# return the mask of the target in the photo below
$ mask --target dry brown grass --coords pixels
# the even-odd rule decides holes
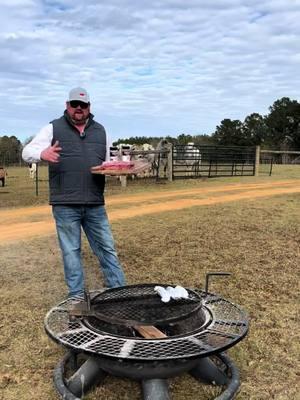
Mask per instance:
[[[120,258],[126,273],[128,283],[157,282],[179,284],[189,287],[203,287],[206,272],[223,270],[232,272],[232,278],[212,281],[210,290],[218,293],[242,306],[250,315],[251,325],[248,337],[229,352],[240,370],[242,385],[237,399],[242,400],[296,400],[298,395],[299,369],[299,289],[300,195],[286,195],[271,198],[206,206],[134,218],[112,223]],[[60,256],[55,236],[50,236],[45,240],[25,241],[1,247],[1,275],[0,370],[0,398],[4,400],[54,400],[58,397],[52,386],[52,370],[65,351],[49,339],[44,332],[43,321],[46,312],[64,297],[66,292],[63,277]],[[97,388],[87,396],[88,400],[104,399],[109,400],[129,399],[137,400],[141,397],[138,384],[125,379],[109,377],[103,386]],[[214,390],[194,382],[190,377],[185,375],[170,381],[173,400],[200,399],[212,399]],[[84,260],[88,268],[87,281],[90,289],[103,286],[96,261],[84,241]]]
[[[273,173],[270,178],[267,172],[269,166],[261,165],[261,175],[258,177],[238,177],[216,178],[211,179],[207,178],[192,180],[188,179],[184,180],[176,180],[171,183],[162,180],[157,185],[153,179],[128,180],[128,186],[122,189],[117,177],[109,177],[106,188],[106,194],[111,195],[122,193],[129,193],[150,192],[164,191],[169,188],[176,189],[188,188],[204,184],[213,187],[225,182],[227,183],[246,182],[275,182],[282,179],[299,179],[300,165],[275,165],[273,168]],[[36,182],[29,178],[29,174],[27,165],[22,167],[7,167],[8,176],[5,187],[0,186],[0,209],[7,208],[28,206],[48,203],[48,171],[47,166],[43,166],[39,167],[38,172],[39,179],[38,184],[38,197],[36,194]]]

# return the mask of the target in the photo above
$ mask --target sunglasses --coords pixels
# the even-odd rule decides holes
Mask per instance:
[[[81,108],[82,109],[87,109],[89,107],[89,103],[84,103],[80,101],[76,101],[76,100],[74,101],[70,101],[69,103],[72,108],[77,108],[79,105]]]

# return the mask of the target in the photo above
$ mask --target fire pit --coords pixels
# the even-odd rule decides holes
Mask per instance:
[[[244,338],[248,330],[248,321],[246,315],[239,307],[217,295],[197,289],[187,289],[188,298],[163,303],[160,297],[154,290],[156,284],[143,284],[96,291],[88,295],[86,299],[74,307],[71,299],[62,302],[49,311],[45,319],[45,330],[52,339],[68,348],[70,352],[55,370],[55,383],[57,389],[64,399],[72,400],[83,396],[93,385],[107,374],[134,379],[142,382],[144,399],[166,400],[170,398],[167,383],[167,379],[188,371],[197,379],[220,385],[227,385],[228,396],[221,399],[231,399],[239,385],[238,373],[233,363],[222,352],[234,345]],[[73,371],[67,379],[66,375],[67,365]],[[78,365],[80,356],[84,359],[83,365]],[[165,287],[169,285],[159,285]]]

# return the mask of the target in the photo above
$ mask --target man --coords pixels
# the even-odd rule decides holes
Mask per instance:
[[[84,289],[84,276],[81,258],[81,227],[83,228],[92,249],[99,260],[107,287],[114,287],[126,285],[123,271],[117,256],[110,227],[104,205],[104,198],[105,176],[91,173],[91,167],[102,164],[105,160],[109,160],[109,151],[110,145],[104,127],[95,121],[90,111],[90,102],[89,95],[85,89],[78,87],[70,91],[63,116],[44,127],[23,150],[22,157],[27,162],[47,161],[49,165],[50,202],[55,220],[58,238],[63,258],[65,279],[69,292],[68,297],[82,297]]]

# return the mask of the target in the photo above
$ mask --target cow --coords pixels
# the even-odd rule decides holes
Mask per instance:
[[[183,145],[175,145],[174,147],[173,156],[174,164],[179,168],[181,172],[185,172],[187,176],[198,176],[201,165],[202,155],[199,147],[192,142],[188,142],[187,144]]]
[[[194,175],[198,175],[199,169],[201,162],[201,155],[200,150],[198,147],[197,148],[193,142],[189,142],[184,148],[184,157],[186,166],[189,171],[189,175],[193,176]]]
[[[29,169],[29,175],[31,179],[35,179],[36,175],[37,165],[36,163],[31,163],[28,165]]]
[[[118,148],[120,153],[121,161],[131,161],[131,155],[130,153],[132,149],[132,145],[126,144],[119,144]]]
[[[141,171],[131,175],[131,179],[134,179],[136,174],[136,176],[145,178],[146,177],[155,176],[157,169],[158,159],[155,148],[149,143],[145,143],[141,145],[139,144],[131,144],[133,145],[125,144],[119,144],[116,146],[110,146],[110,161],[130,161],[135,162],[137,161],[143,163],[148,164],[148,169],[147,167]],[[160,162],[163,163],[163,161]]]
[[[109,161],[113,162],[120,161],[124,161],[128,162],[131,161],[131,155],[130,153],[132,149],[132,145],[126,144],[121,143],[116,146],[110,146]],[[126,176],[122,175],[115,175],[120,181],[122,185],[122,186],[126,186]],[[134,175],[131,175],[131,178],[134,179]]]
[[[142,150],[145,151],[153,151],[154,149],[154,148],[151,144],[147,143],[144,143],[142,146]]]
[[[118,152],[118,159],[124,161],[140,162],[141,163],[149,164],[149,168],[145,168],[142,172],[138,172],[130,177],[134,179],[135,175],[139,177],[147,177],[151,175],[153,170],[154,152],[155,151],[152,145],[147,143],[142,145],[138,144],[126,145],[128,144],[121,144],[117,146]]]
[[[140,154],[135,154],[135,159],[142,161],[143,161],[148,164],[148,168],[147,168],[142,172],[139,173],[138,176],[143,177],[149,177],[154,175],[155,169],[155,163],[154,165],[155,159],[155,151],[154,147],[150,144],[149,143],[145,143],[142,145],[134,147],[136,151],[140,151]]]
[[[116,146],[111,146],[110,149],[110,156],[109,161],[118,161],[119,159],[119,148]]]

